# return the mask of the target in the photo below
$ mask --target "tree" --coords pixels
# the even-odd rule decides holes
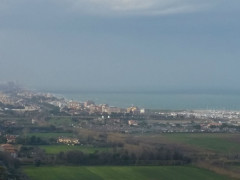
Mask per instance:
[[[0,179],[3,180],[7,180],[7,169],[5,167],[1,166],[0,167]]]
[[[80,164],[84,163],[84,153],[80,151],[70,151],[66,153],[66,157],[68,162],[74,164]]]
[[[41,164],[41,160],[39,159],[37,159],[34,161],[34,165],[37,167],[39,167]]]
[[[4,144],[8,141],[7,140],[5,136],[0,136],[0,144]]]

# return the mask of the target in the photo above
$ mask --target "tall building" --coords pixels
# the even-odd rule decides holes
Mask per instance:
[[[89,107],[91,105],[95,105],[94,101],[89,100],[85,102],[84,103],[84,107]]]
[[[137,114],[141,113],[140,112],[139,108],[135,106],[130,106],[132,107],[127,108],[127,113]]]

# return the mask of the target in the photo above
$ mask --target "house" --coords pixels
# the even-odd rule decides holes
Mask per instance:
[[[8,143],[12,144],[16,142],[16,140],[17,136],[15,135],[6,135],[7,143]]]
[[[137,122],[133,120],[129,120],[128,122],[129,126],[138,126],[138,123]]]
[[[116,113],[121,113],[122,112],[121,108],[116,107],[112,106],[108,107],[105,109],[105,112],[109,114]]]
[[[11,154],[10,155],[14,158],[18,157],[17,156],[17,150],[13,145],[9,144],[3,144],[2,146],[1,144],[0,151],[6,152]]]
[[[75,138],[69,138],[59,137],[57,141],[59,143],[68,144],[77,145],[75,144],[80,144],[79,139]]]
[[[127,113],[137,114],[141,113],[140,112],[139,108],[135,106],[130,106],[132,107],[127,108]]]
[[[148,109],[143,108],[141,109],[140,110],[140,114],[149,114],[150,112],[150,110]]]
[[[71,101],[68,103],[68,107],[71,109],[76,110],[81,110],[82,108],[82,104],[78,102],[72,101]]]
[[[85,102],[84,103],[84,107],[87,108],[91,105],[95,105],[95,102],[90,100],[89,100]]]
[[[221,121],[220,123],[216,123],[212,122],[214,123],[209,123],[207,126],[207,128],[216,127],[218,127],[222,125]]]

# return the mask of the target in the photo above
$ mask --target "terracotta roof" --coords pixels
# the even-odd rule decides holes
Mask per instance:
[[[11,152],[12,151],[16,152],[16,149],[13,145],[9,144],[4,144],[0,146],[2,147],[4,151]]]

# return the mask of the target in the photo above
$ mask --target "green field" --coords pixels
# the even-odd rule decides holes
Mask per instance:
[[[228,177],[222,176],[210,171],[193,167],[175,166],[138,166],[140,167],[128,166],[123,167],[121,166],[104,166],[96,167],[82,166],[78,167],[68,166],[60,166],[52,167],[46,166],[48,167],[28,167],[24,168],[24,172],[33,180],[74,180],[78,179],[79,180],[231,180]]]
[[[47,121],[51,124],[57,126],[71,126],[72,122],[72,121],[71,117],[64,117],[58,116],[60,117],[52,117]]]
[[[66,145],[40,145],[42,146],[38,146],[42,149],[44,149],[46,153],[51,154],[56,154],[60,152],[66,152],[72,150],[77,150],[81,151],[85,153],[92,153],[96,151],[106,151],[110,148],[103,148],[87,146],[76,146],[68,145],[70,146]]]
[[[238,134],[211,134],[206,133],[202,134],[198,133],[176,133],[172,134],[168,134],[164,135],[166,138],[174,142],[176,142],[186,144],[200,148],[208,150],[210,150],[223,153],[236,152],[240,152],[240,141],[237,139],[240,139],[240,135]]]

